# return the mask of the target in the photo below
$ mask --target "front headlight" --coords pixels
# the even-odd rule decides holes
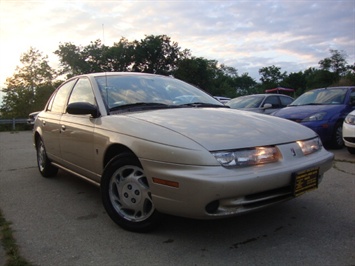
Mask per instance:
[[[324,120],[323,119],[326,114],[326,112],[319,112],[321,113],[317,113],[303,119],[302,122],[318,121]]]
[[[322,147],[322,143],[318,136],[316,138],[308,140],[298,141],[297,142],[297,143],[300,147],[304,155],[308,155],[313,153],[321,149]]]
[[[347,115],[344,121],[345,121],[345,123],[353,125],[355,125],[355,115],[349,115],[351,114]]]
[[[279,161],[281,158],[281,154],[279,150],[275,147],[255,147],[255,148],[235,150],[236,151],[217,151],[212,153],[216,159],[222,166],[227,167],[239,167],[255,165],[270,163]]]

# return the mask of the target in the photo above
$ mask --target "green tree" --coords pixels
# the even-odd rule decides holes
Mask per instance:
[[[89,65],[88,65],[82,52],[83,48],[74,44],[67,42],[68,43],[61,44],[59,45],[59,49],[54,52],[59,58],[61,66],[61,69],[59,70],[59,74],[62,75],[66,74],[68,78],[85,73],[89,72]]]
[[[264,90],[274,88],[280,86],[283,79],[287,76],[286,72],[281,73],[281,68],[273,65],[268,67],[264,67],[259,70],[259,74],[261,75],[260,81],[262,82],[261,87]]]
[[[335,73],[340,77],[346,74],[347,66],[346,56],[347,58],[346,52],[330,49],[331,56],[322,60],[320,60],[318,64],[320,65],[321,70],[331,71]]]
[[[68,79],[73,76],[82,74],[98,72],[111,71],[110,64],[107,62],[109,47],[102,45],[101,40],[97,40],[84,47],[69,43],[60,44],[59,49],[54,52],[59,58],[61,65],[61,69],[59,72],[61,75],[66,74]]]
[[[235,86],[236,94],[240,96],[257,93],[257,89],[256,88],[257,82],[246,73],[243,73],[241,76],[235,77]]]
[[[27,117],[30,112],[42,110],[45,102],[53,91],[54,87],[52,82],[56,76],[56,72],[48,65],[48,57],[43,55],[39,51],[32,47],[31,47],[28,52],[21,55],[20,61],[22,65],[20,68],[18,65],[13,76],[6,79],[6,88],[2,90],[5,92],[0,110],[3,117],[10,118],[14,118]]]
[[[65,74],[69,77],[76,75],[95,72],[114,71],[132,71],[153,73],[167,75],[171,74],[177,67],[179,60],[188,57],[190,52],[187,50],[182,51],[176,42],[172,42],[168,36],[164,35],[155,36],[151,35],[140,41],[129,42],[124,37],[117,43],[110,47],[103,45],[99,39],[84,47],[75,45],[71,43],[60,44],[59,49],[54,52],[59,56],[62,69],[59,73]]]
[[[134,52],[134,63],[132,69],[134,71],[151,73],[167,75],[171,74],[177,67],[179,61],[185,58],[189,55],[189,50],[180,51],[180,48],[176,42],[171,42],[170,36],[162,35],[155,36],[153,35],[149,35],[139,42],[137,41],[134,42],[135,51]]]
[[[213,60],[208,60],[204,58],[200,57],[193,57],[189,58],[185,58],[178,63],[177,68],[173,73],[176,78],[183,80],[200,88],[211,94],[216,95],[217,91],[215,84],[215,78],[217,75],[218,68],[217,67],[217,61]]]
[[[107,58],[106,54],[108,50],[108,47],[102,44],[101,40],[97,40],[93,42],[92,42],[88,45],[84,47],[81,53],[82,54],[82,58],[86,58],[85,59],[86,64],[85,65],[87,69],[84,70],[84,73],[92,73],[108,71],[110,70],[108,66]]]
[[[337,82],[339,78],[339,77],[336,73],[328,71],[329,70],[310,68],[308,68],[308,69],[304,71],[304,74],[306,82],[306,86],[307,90],[313,89],[316,88],[327,87],[331,86]]]
[[[291,88],[295,90],[295,96],[298,96],[305,92],[307,85],[306,78],[303,72],[301,71],[300,71],[296,73],[291,73],[286,76],[283,80],[281,84],[282,86],[287,88]]]
[[[126,38],[121,38],[119,42],[114,44],[112,47],[108,47],[107,51],[104,53],[106,64],[107,62],[107,67],[108,71],[117,71],[119,72],[130,71],[132,70],[132,66],[134,62],[134,57],[135,49],[134,44],[129,42]]]

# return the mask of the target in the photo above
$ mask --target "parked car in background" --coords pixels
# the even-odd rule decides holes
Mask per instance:
[[[343,122],[348,113],[355,109],[355,86],[351,86],[349,87],[333,87],[316,89],[306,92],[297,98],[290,106],[275,112],[273,115],[291,120],[297,122],[314,130],[320,137],[324,144],[328,144],[334,148],[340,148],[344,146],[342,135],[342,130]]]
[[[343,133],[342,131],[344,143],[348,150],[350,154],[355,154],[355,111],[353,111],[347,115],[344,121],[343,126]]]
[[[157,225],[162,213],[198,219],[213,219],[227,217],[255,210],[299,196],[318,187],[324,173],[332,167],[333,155],[324,149],[316,133],[308,128],[280,118],[230,109],[203,91],[182,81],[170,77],[140,73],[97,73],[73,77],[65,82],[53,93],[44,109],[37,117],[34,127],[34,145],[36,149],[38,168],[43,177],[55,176],[60,168],[100,186],[103,205],[113,221],[127,230],[146,231]]]
[[[243,96],[232,99],[226,105],[234,109],[257,112],[258,113],[270,114],[280,109],[285,107],[293,102],[293,98],[289,96],[281,94],[254,94],[252,95]]]
[[[227,97],[221,96],[213,96],[213,97],[222,103],[225,104],[231,100],[232,99]]]
[[[32,125],[34,125],[34,123],[37,117],[40,112],[41,111],[38,111],[30,113],[27,120],[27,124]]]

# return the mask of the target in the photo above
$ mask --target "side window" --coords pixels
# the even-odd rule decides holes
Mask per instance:
[[[280,106],[280,105],[279,101],[278,96],[270,96],[265,100],[264,105],[267,103],[272,104],[272,108],[279,108]]]
[[[69,102],[68,104],[76,102],[85,102],[89,103],[93,105],[96,105],[95,98],[92,89],[90,81],[86,78],[81,78],[77,83],[74,88],[70,96]]]
[[[354,106],[355,106],[355,89],[353,89],[350,94],[350,104]]]
[[[76,81],[76,79],[74,79],[64,84],[59,88],[54,96],[51,100],[48,106],[48,109],[46,110],[58,113],[63,113],[65,107],[71,90]]]
[[[281,107],[285,107],[292,103],[293,101],[293,99],[292,98],[280,96],[281,106]]]

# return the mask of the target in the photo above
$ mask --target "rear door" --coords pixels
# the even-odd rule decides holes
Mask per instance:
[[[67,101],[72,88],[77,80],[74,79],[67,82],[60,86],[57,90],[52,96],[44,112],[40,113],[37,119],[39,120],[40,126],[42,130],[42,135],[41,135],[45,145],[47,154],[50,159],[57,162],[61,162],[61,156],[59,140],[61,132],[60,131],[60,120],[66,106]]]

